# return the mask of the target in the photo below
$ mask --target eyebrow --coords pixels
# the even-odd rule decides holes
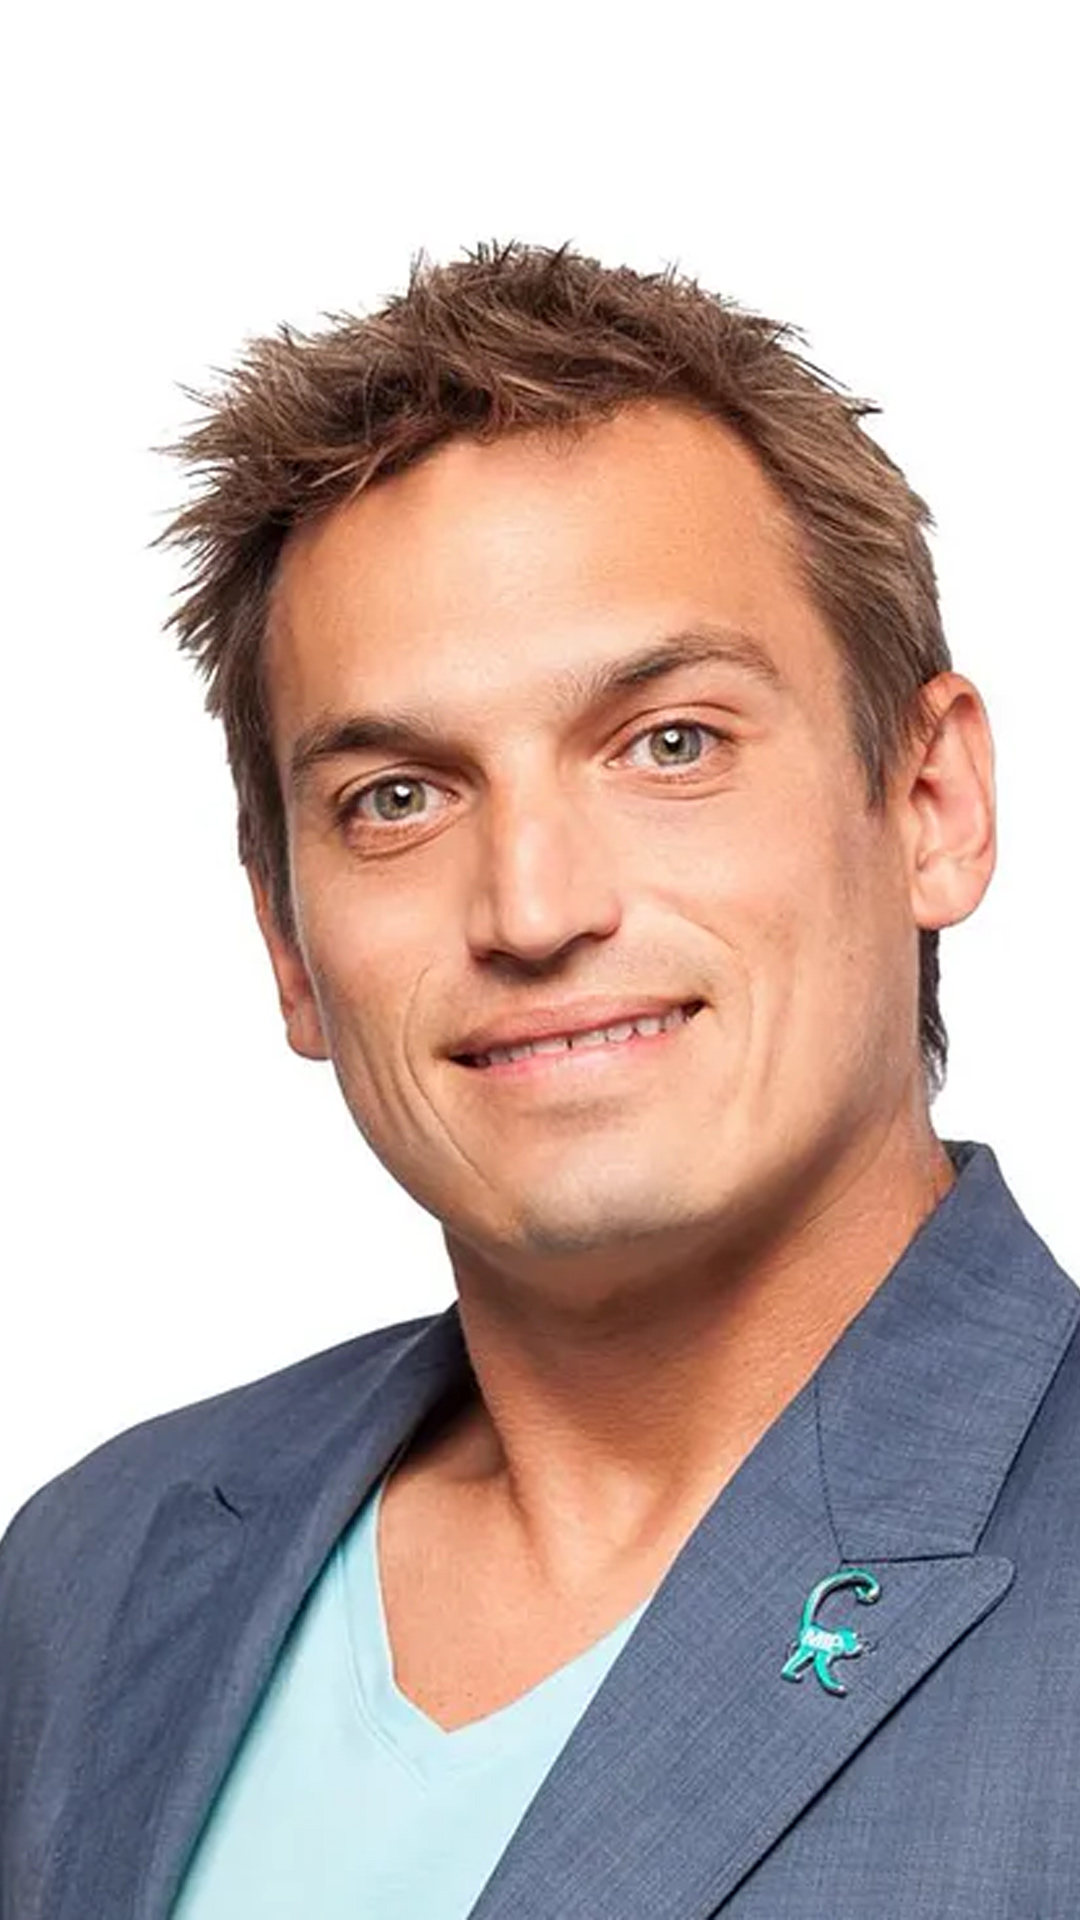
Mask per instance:
[[[775,693],[788,685],[767,648],[755,637],[739,630],[698,624],[668,636],[621,659],[584,670],[572,669],[564,676],[560,696],[562,703],[585,712],[692,665],[711,664],[732,668]],[[299,788],[318,764],[330,759],[372,751],[432,757],[447,753],[447,737],[431,710],[409,708],[319,718],[300,734],[290,758],[291,786]]]

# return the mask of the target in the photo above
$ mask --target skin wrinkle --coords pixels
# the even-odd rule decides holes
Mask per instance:
[[[434,1126],[445,1142],[450,1153],[461,1158],[468,1171],[484,1184],[491,1186],[491,1179],[480,1162],[471,1158],[459,1142],[455,1140],[432,1101],[414,1064],[409,1045],[410,1015],[430,968],[423,968],[416,978],[403,1011],[403,1061],[418,1097],[428,1112]],[[338,1075],[345,1100],[361,1132],[367,1137],[362,1110],[351,1098],[350,1089]]]
[[[419,1096],[426,1107],[436,1128],[443,1137],[450,1152],[459,1154],[469,1171],[483,1184],[491,1188],[493,1184],[483,1165],[477,1160],[470,1157],[465,1147],[454,1140],[441,1116],[430,1098],[412,1059],[408,1044],[411,1010],[418,996],[422,982],[429,969],[424,969],[417,981],[405,1009],[403,1027],[405,1039],[405,1058]]]

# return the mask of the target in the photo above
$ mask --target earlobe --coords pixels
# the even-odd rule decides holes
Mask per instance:
[[[992,876],[996,857],[993,744],[985,709],[976,688],[962,676],[950,672],[937,676],[925,689],[930,725],[920,738],[910,765],[907,804],[910,880],[915,921],[921,929],[937,929],[959,923],[978,907]]]
[[[309,975],[303,957],[294,940],[282,931],[272,906],[268,889],[261,877],[250,866],[247,870],[257,918],[275,976],[288,1043],[293,1050],[304,1058],[324,1061],[330,1057]]]

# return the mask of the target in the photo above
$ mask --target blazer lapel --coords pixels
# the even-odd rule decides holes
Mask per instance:
[[[321,1427],[293,1430],[283,1414],[260,1459],[225,1462],[217,1485],[180,1484],[165,1494],[149,1526],[138,1567],[103,1645],[99,1679],[83,1727],[68,1732],[75,1750],[86,1753],[56,1829],[39,1910],[54,1920],[87,1920],[88,1915],[157,1920],[168,1913],[190,1851],[298,1608],[342,1531],[398,1448],[468,1365],[455,1310],[427,1326],[362,1394],[338,1391]]]
[[[1077,1324],[1078,1294],[1019,1215],[988,1150],[957,1147],[958,1182],[808,1385],[771,1428],[691,1536],[530,1807],[472,1912],[479,1920],[709,1920],[768,1850],[938,1660],[1000,1602],[1014,1577],[1011,1562],[975,1550],[1011,1462]],[[847,1692],[828,1693],[811,1665],[796,1683],[782,1676],[809,1595],[825,1575],[864,1567],[880,1584],[880,1599],[863,1606],[850,1587],[825,1597],[816,1620],[828,1630],[856,1629],[867,1650],[831,1669]]]

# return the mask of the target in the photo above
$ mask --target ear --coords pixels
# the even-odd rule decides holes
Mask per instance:
[[[298,1055],[315,1060],[325,1060],[330,1057],[307,967],[297,945],[280,929],[265,883],[252,867],[247,870],[259,926],[268,951],[276,980],[289,1045]]]
[[[985,708],[975,687],[960,675],[950,672],[939,675],[923,689],[930,724],[920,735],[906,764],[901,801],[914,922],[922,929],[938,929],[959,923],[977,908],[993,874],[996,854],[993,743]]]

